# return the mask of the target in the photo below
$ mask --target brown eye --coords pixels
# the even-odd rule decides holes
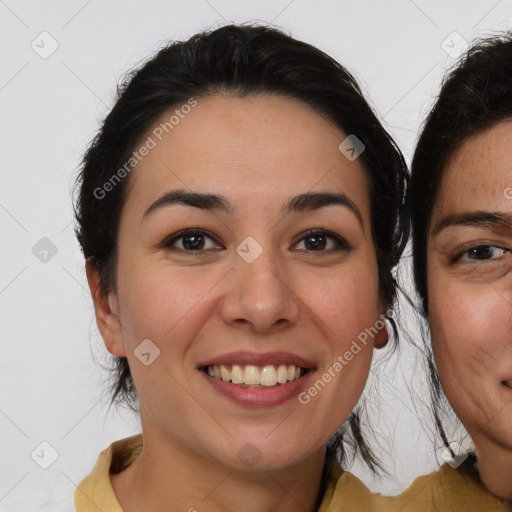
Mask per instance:
[[[465,251],[458,256],[457,260],[463,262],[476,262],[490,260],[495,260],[501,258],[506,252],[510,252],[508,249],[500,247],[489,245],[480,245],[469,249]]]
[[[163,246],[167,249],[189,252],[198,251],[204,251],[214,249],[222,249],[223,247],[218,244],[214,238],[202,230],[195,229],[193,230],[184,230],[177,233],[168,238],[164,241]]]
[[[347,250],[351,249],[350,245],[342,238],[335,234],[322,230],[318,231],[311,231],[298,242],[295,246],[297,250],[319,252],[326,251],[328,252],[340,250]]]
[[[205,239],[204,235],[192,234],[181,237],[181,244],[183,249],[190,250],[200,250],[204,248],[205,243]]]

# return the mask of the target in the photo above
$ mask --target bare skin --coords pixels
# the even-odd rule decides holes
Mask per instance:
[[[428,271],[429,313],[434,354],[444,389],[451,404],[474,441],[481,478],[491,492],[502,498],[512,499],[512,230],[512,145],[512,122],[508,121],[499,124],[467,140],[451,159],[443,177],[439,196],[434,209],[428,244]]]
[[[308,362],[309,370],[299,383],[303,392],[325,373],[365,328],[374,325],[387,306],[379,293],[377,264],[371,232],[369,194],[366,174],[359,161],[348,161],[337,148],[346,135],[303,103],[277,96],[257,96],[243,99],[218,95],[204,99],[139,163],[130,176],[131,186],[121,215],[116,289],[106,295],[100,290],[97,270],[88,262],[87,273],[95,303],[98,326],[109,352],[128,359],[140,399],[144,446],[138,458],[124,471],[111,477],[112,487],[124,511],[205,510],[312,511],[317,500],[327,441],[354,409],[366,382],[374,346],[383,347],[387,338],[383,329],[305,406],[297,400],[298,392],[279,403],[253,406],[238,401],[219,391],[200,363],[241,351],[249,357],[265,354],[271,365],[276,352],[285,352]],[[178,191],[222,195],[230,204],[230,209],[204,208],[170,202],[145,212],[168,191]],[[282,211],[291,198],[310,193],[338,194],[344,200]],[[161,350],[158,358],[146,367],[133,353],[146,338]],[[260,255],[249,264],[236,249],[249,235],[263,249]],[[239,453],[250,442],[259,460],[249,467]],[[178,231],[200,227],[204,233],[192,235],[174,236]],[[224,384],[237,396],[241,389],[234,384]]]

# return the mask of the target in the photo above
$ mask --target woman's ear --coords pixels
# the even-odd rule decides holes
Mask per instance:
[[[383,296],[379,302],[379,319],[375,322],[374,327],[378,331],[374,338],[374,347],[379,349],[384,347],[388,344],[389,336],[384,318],[389,306],[387,300]]]
[[[379,349],[384,347],[387,345],[389,338],[386,325],[383,319],[382,321],[383,315],[377,322],[375,326],[378,331],[374,338],[374,346]]]
[[[118,306],[117,296],[113,293],[105,294],[101,287],[99,270],[91,257],[86,260],[86,273],[94,304],[97,325],[106,347],[109,352],[119,357],[126,357],[126,352],[123,340],[121,324],[117,314],[119,309]]]

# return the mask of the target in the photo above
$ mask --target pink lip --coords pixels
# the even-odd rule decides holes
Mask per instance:
[[[315,372],[310,371],[305,375],[297,380],[267,388],[243,388],[229,382],[225,382],[214,377],[210,377],[206,372],[199,371],[208,384],[210,384],[214,389],[233,401],[242,406],[261,407],[277,406],[291,399],[296,398],[305,387],[311,376]]]
[[[293,365],[309,369],[315,369],[315,364],[296,355],[288,352],[272,352],[258,353],[247,351],[233,352],[227,353],[199,363],[196,368],[204,368],[208,366],[230,365],[235,364],[260,366],[270,364],[281,365],[279,364]]]
[[[301,390],[305,387],[317,366],[310,361],[291,353],[282,351],[259,353],[248,351],[239,351],[224,354],[199,363],[197,367],[203,377],[214,389],[233,401],[244,406],[258,406],[262,407],[275,406],[297,397]],[[209,376],[204,370],[207,366],[233,365],[233,364],[261,366],[271,364],[278,365],[282,364],[305,368],[309,370],[304,376],[297,380],[266,388],[246,388],[227,382]]]

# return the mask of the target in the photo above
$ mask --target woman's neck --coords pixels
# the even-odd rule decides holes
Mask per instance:
[[[302,510],[306,512],[315,510],[322,481],[322,474],[325,458],[325,449],[318,450],[310,457],[284,469],[263,471],[236,470],[188,449],[184,446],[160,435],[149,435],[145,433],[143,449],[136,460],[121,473],[110,475],[114,493],[124,512],[181,511],[185,512],[222,511],[266,512],[275,511],[284,512]]]

